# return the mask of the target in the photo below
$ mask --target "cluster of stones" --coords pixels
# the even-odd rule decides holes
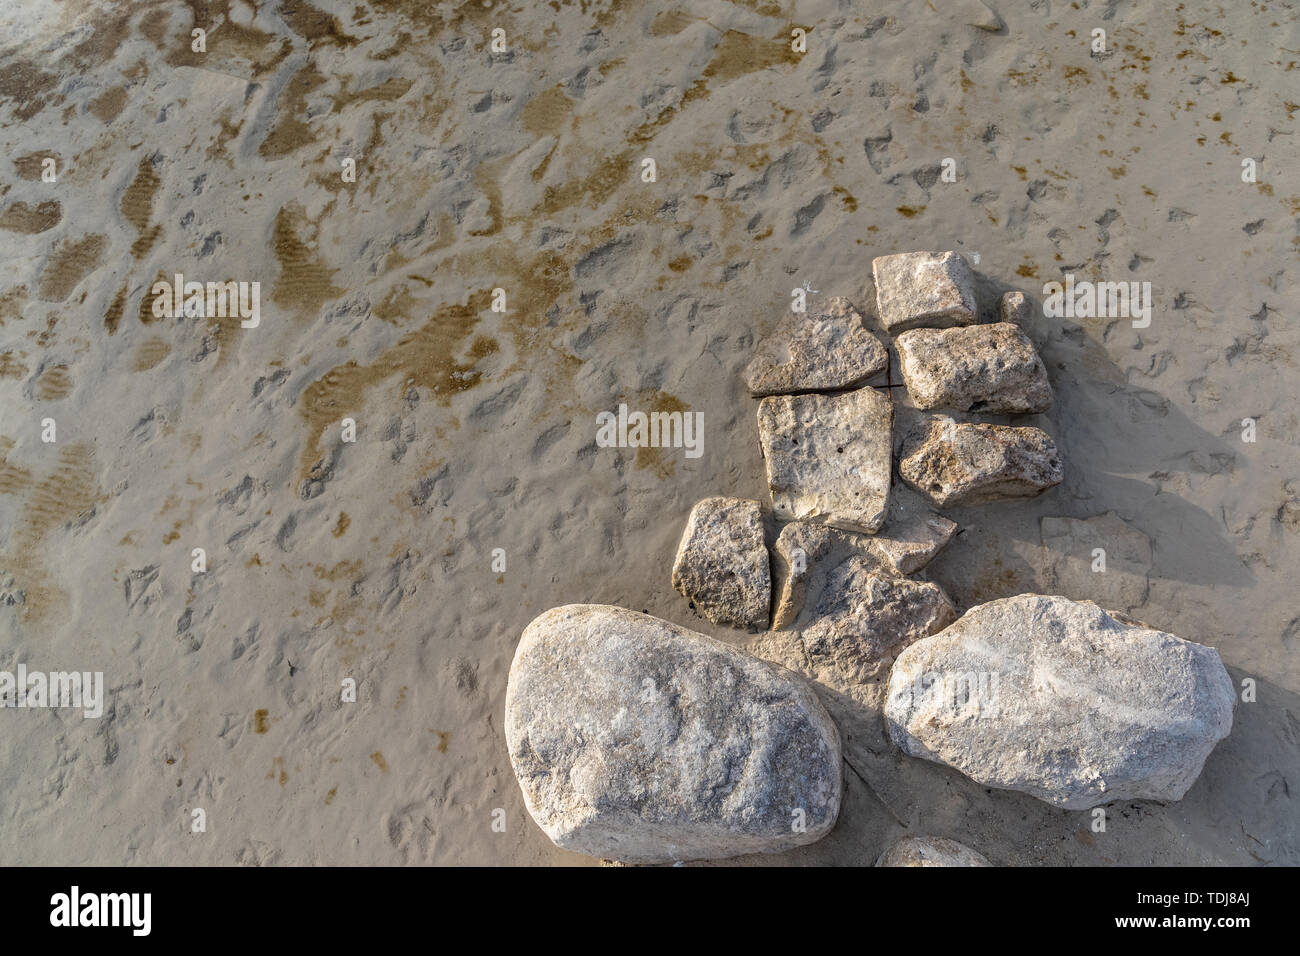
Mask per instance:
[[[961,615],[923,569],[954,535],[958,525],[932,509],[1036,495],[1062,481],[1062,463],[1051,437],[1036,427],[989,424],[930,414],[904,435],[895,484],[892,384],[868,384],[890,368],[889,351],[845,298],[834,298],[816,313],[789,315],[759,347],[744,376],[755,398],[773,517],[781,526],[769,554],[763,503],[723,495],[698,501],[688,518],[672,570],[672,586],[713,624],[764,633],[742,649],[650,616],[610,606],[572,605],[550,610],[527,627],[512,665],[506,701],[506,732],[512,763],[532,817],[560,847],[627,862],[661,862],[783,850],[818,840],[835,825],[842,791],[841,737],[826,706],[875,709],[901,751],[955,768],[985,786],[1022,791],[1069,810],[1127,799],[1180,800],[1231,725],[1234,691],[1217,653],[1086,602],[1028,594],[980,605]],[[949,252],[890,255],[872,262],[879,321],[893,339],[903,383],[917,410],[1012,415],[1041,414],[1053,401],[1045,366],[1023,329],[1026,301],[1019,292],[1002,297],[1000,323],[978,324],[972,272],[961,255]],[[989,865],[981,855],[948,839],[907,837],[881,855],[877,865]],[[992,675],[994,694],[971,694],[973,675]]]

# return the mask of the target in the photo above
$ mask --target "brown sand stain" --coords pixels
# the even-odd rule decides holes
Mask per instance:
[[[162,338],[153,336],[140,343],[135,352],[131,369],[136,372],[146,371],[154,368],[170,354],[171,346]]]
[[[302,208],[295,202],[282,207],[277,214],[273,234],[273,251],[281,267],[271,298],[274,303],[300,315],[317,311],[322,303],[343,293],[344,289],[334,286],[332,280],[335,271],[324,264],[311,248],[318,235],[317,227],[308,221]]]
[[[337,786],[330,789],[327,793],[324,802],[326,806],[331,805],[335,798],[337,793]]]
[[[1024,263],[1017,267],[1016,272],[1017,275],[1024,278],[1038,278],[1038,272],[1037,267],[1029,263]]]
[[[451,733],[449,732],[435,730],[434,732],[439,736],[439,742],[436,748],[437,752],[442,753],[446,753],[448,749]]]
[[[0,327],[4,326],[8,321],[21,321],[23,317],[22,310],[28,300],[27,286],[15,286],[0,293]]]
[[[690,269],[694,261],[690,255],[684,254],[669,261],[667,265],[671,271],[679,273],[684,272]]]
[[[634,462],[634,467],[640,470],[650,470],[663,480],[674,474],[677,458],[684,455],[684,449],[669,447],[639,447]],[[651,412],[681,412],[684,418],[691,408],[674,395],[661,391],[652,391],[641,396],[636,408]]]
[[[925,206],[914,207],[910,206],[900,206],[896,208],[897,213],[905,218],[911,219],[925,211]]]
[[[268,773],[265,779],[272,780],[276,780],[281,787],[284,787],[289,779],[286,771],[283,757],[278,756],[273,759],[271,769]]]
[[[117,86],[110,88],[90,102],[89,111],[105,124],[111,123],[123,110],[127,101],[127,92],[125,87]]]
[[[367,391],[389,381],[399,395],[414,387],[429,391],[434,399],[445,405],[451,396],[479,385],[482,375],[474,369],[479,359],[498,348],[493,340],[481,338],[470,341],[478,316],[490,306],[492,291],[485,289],[472,294],[465,305],[454,303],[440,306],[419,328],[407,333],[372,362],[364,365],[352,360],[333,369],[307,387],[298,406],[308,425],[308,440],[300,460],[300,477],[306,477],[318,456],[316,447],[324,429],[364,406]],[[515,308],[522,306],[517,297]]]
[[[701,19],[680,9],[669,9],[658,13],[650,25],[649,33],[658,37],[678,35],[691,24]]]
[[[277,121],[258,148],[259,155],[268,159],[279,158],[315,141],[315,134],[306,120],[308,96],[325,83],[326,79],[317,71],[314,62],[309,62],[296,73],[280,96]]]
[[[14,116],[21,122],[29,120],[46,107],[49,103],[48,95],[52,93],[59,79],[57,74],[43,70],[30,60],[19,57],[0,67],[0,100],[7,100]]]
[[[146,155],[141,157],[135,177],[123,196],[120,209],[123,215],[136,230],[138,237],[131,247],[132,256],[138,260],[148,253],[162,233],[161,225],[149,228],[155,196],[161,182],[150,157]]]
[[[40,181],[43,173],[43,165],[46,158],[55,159],[55,173],[63,172],[63,161],[60,154],[47,150],[39,150],[14,159],[14,166],[20,178],[29,181]]]
[[[9,378],[20,379],[26,376],[28,368],[11,349],[0,354],[0,379]]]
[[[155,297],[152,291],[155,284],[162,282],[172,286],[172,277],[166,276],[160,271],[155,279],[145,287],[137,312],[137,316],[142,325],[148,325],[161,320],[153,312]],[[116,321],[109,332],[116,331]],[[108,314],[112,314],[113,309],[111,305]],[[108,316],[106,316],[106,325],[108,325]]]
[[[840,200],[844,208],[850,212],[855,212],[859,206],[856,199],[846,188],[839,186],[834,186],[832,191]]]
[[[107,245],[107,237],[98,233],[86,235],[76,240],[62,240],[56,244],[46,264],[38,285],[38,297],[44,301],[57,302],[64,301],[81,281],[99,266],[101,256]]]
[[[258,734],[266,734],[269,730],[269,711],[266,709],[257,709],[254,715],[254,731]]]
[[[249,73],[244,64],[249,66],[254,77],[273,71],[292,52],[293,44],[289,37],[275,35],[250,26],[243,26],[230,19],[230,0],[182,0],[191,10],[190,22],[167,37],[159,27],[150,27],[150,18],[142,19],[142,31],[157,47],[168,65],[198,67],[243,76]],[[191,31],[195,26],[206,30],[206,53],[193,52],[190,40]]]
[[[36,398],[43,401],[56,401],[67,397],[71,392],[74,384],[67,365],[52,365],[43,370],[35,382],[34,389]]]
[[[378,85],[353,92],[349,89],[352,76],[343,76],[340,91],[332,96],[334,112],[338,112],[344,107],[355,103],[375,101],[390,102],[399,99],[407,93],[414,84],[413,80],[396,77],[391,78]]]
[[[382,752],[376,751],[370,755],[370,758],[383,773],[387,773],[389,768]]]
[[[309,41],[309,48],[314,49],[319,43],[330,43],[343,49],[357,44],[357,39],[345,33],[337,18],[302,0],[282,0],[280,7],[280,15],[293,32]]]
[[[21,201],[11,204],[0,217],[0,229],[26,234],[39,234],[57,225],[62,220],[62,207],[58,201],[49,200],[31,206]]]
[[[346,532],[350,524],[350,519],[347,513],[340,511],[336,524],[332,532],[333,536],[340,537]]]
[[[34,620],[42,619],[53,607],[65,605],[64,591],[48,584],[41,555],[51,547],[51,536],[57,529],[89,512],[102,498],[95,479],[93,445],[79,442],[60,447],[51,470],[41,478],[7,460],[15,442],[6,437],[0,437],[0,495],[11,495],[23,500],[22,510],[10,533],[2,563],[14,580],[13,590],[26,592],[21,615]]]
[[[524,106],[519,117],[519,124],[527,132],[536,138],[551,134],[560,134],[573,111],[573,101],[564,91],[563,86],[557,85],[533,96]]]

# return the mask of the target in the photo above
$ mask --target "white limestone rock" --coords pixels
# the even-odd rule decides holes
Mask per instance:
[[[884,345],[864,327],[862,317],[844,297],[832,297],[823,309],[803,313],[788,312],[773,334],[762,341],[745,372],[746,384],[754,396],[840,390],[859,386],[886,368],[889,355]]]
[[[718,625],[755,630],[767,628],[771,598],[771,578],[760,504],[754,500],[717,496],[700,500],[693,508],[687,521],[672,570],[672,586],[689,600],[709,620]]]
[[[955,251],[905,253],[874,258],[872,265],[879,319],[883,327],[893,335],[910,328],[967,325],[976,320],[976,304],[973,275],[965,259]]]

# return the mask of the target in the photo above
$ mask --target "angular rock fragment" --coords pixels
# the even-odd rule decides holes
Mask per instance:
[[[957,841],[940,837],[922,836],[918,837],[902,837],[893,844],[876,860],[875,867],[988,867],[992,865],[984,856]]]
[[[593,856],[632,862],[665,862],[777,851],[813,842],[831,830],[838,814],[841,791],[841,755],[838,731],[809,686],[789,672],[708,637],[649,616],[607,605],[570,605],[546,611],[525,629],[511,667],[506,697],[505,731],[511,761],[530,814],[557,846]]]
[[[672,585],[712,622],[724,626],[758,629],[767,627],[771,598],[769,556],[765,544],[760,503],[752,500],[719,496],[702,499],[692,509],[681,540],[672,571]]]
[[[1044,412],[1052,403],[1052,393],[1046,370],[1031,341],[1017,325],[1005,322],[948,329],[914,329],[900,334],[895,341],[900,361],[900,371],[915,406],[921,409],[947,408],[1003,414],[1028,414]]]
[[[904,480],[936,506],[968,505],[1008,498],[1032,497],[1064,480],[1062,463],[1053,439],[1039,428],[959,423],[945,416],[934,416],[917,424],[904,440],[899,472]]]
[[[925,502],[904,485],[891,489],[887,518],[883,528],[872,539],[873,549],[902,574],[911,574],[926,566],[947,544],[959,528],[956,523],[931,510]]]
[[[871,533],[879,529],[885,518],[891,476],[893,411],[890,397],[870,387],[833,395],[768,396],[760,401],[758,413],[759,432],[775,512],[781,520],[801,519],[822,522],[840,528]]]
[[[1013,323],[1023,328],[1032,318],[1032,307],[1028,298],[1022,291],[1014,290],[1005,293],[1000,297],[999,304],[1000,321],[1004,323]]]
[[[1144,533],[1128,524],[1112,511],[1092,518],[1045,517],[1039,522],[1042,547],[1041,572],[1045,585],[1054,591],[1077,600],[1090,600],[1104,607],[1130,612],[1146,602],[1153,555],[1151,541]]]
[[[1123,799],[1180,800],[1196,779],[1213,747],[1231,728],[1235,689],[1215,650],[1145,626],[1121,620],[1093,604],[1055,596],[1025,594],[974,607],[941,633],[914,643],[899,654],[889,675],[886,713],[890,736],[906,753],[952,766],[982,785],[1025,792],[1065,809],[1083,809]]]
[[[773,334],[762,341],[745,372],[746,384],[754,396],[837,390],[858,386],[885,369],[888,359],[887,349],[863,324],[862,317],[844,297],[834,297],[819,312],[787,313]]]
[[[964,258],[954,251],[941,252],[916,252],[877,257],[872,264],[880,323],[890,334],[917,327],[945,327],[970,324],[977,318],[973,275]]]

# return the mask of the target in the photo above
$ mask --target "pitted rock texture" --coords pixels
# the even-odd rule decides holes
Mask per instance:
[[[672,585],[713,623],[738,628],[761,629],[767,627],[771,600],[771,582],[769,556],[765,545],[761,506],[754,500],[718,496],[702,499],[692,509],[681,540],[672,571]]]
[[[973,274],[965,259],[955,251],[905,253],[874,258],[872,265],[879,319],[883,327],[891,334],[918,327],[945,327],[970,324],[976,320],[976,304]]]
[[[957,841],[941,837],[927,836],[912,837],[908,836],[895,841],[877,860],[874,866],[881,867],[988,867],[992,865],[984,856]]]
[[[895,341],[900,361],[900,371],[914,405],[921,409],[950,408],[959,411],[978,411],[999,414],[1032,414],[1046,411],[1052,403],[1052,393],[1045,366],[1029,338],[1014,324],[1004,322],[947,329],[915,329],[900,334]]]
[[[758,411],[759,432],[774,509],[781,521],[800,519],[825,523],[846,530],[875,533],[885,521],[891,478],[893,409],[890,397],[875,389],[865,388],[850,392],[830,395],[769,396],[761,400]]]
[[[1195,781],[1213,747],[1231,731],[1235,688],[1216,650],[1115,616],[1093,604],[1055,596],[1025,594],[976,606],[939,634],[913,643],[897,657],[889,677],[886,713],[890,736],[906,753],[951,766],[984,786],[1021,791],[1065,809],[1082,809],[1127,799],[1180,800]]]
[[[863,318],[844,297],[832,297],[823,309],[801,313],[787,313],[773,333],[762,341],[745,372],[745,379],[751,394],[758,396],[847,389],[861,385],[887,367],[888,350],[863,324]]]
[[[713,639],[644,614],[605,605],[567,605],[543,613],[526,627],[511,666],[506,696],[505,732],[511,761],[531,816],[558,846],[597,857],[632,862],[667,862],[782,850],[816,841],[832,829],[839,811],[842,783],[839,733],[812,689],[794,674]],[[794,827],[802,812],[803,833]]]
[[[1062,462],[1054,440],[1039,428],[965,423],[959,423],[945,416],[935,416],[918,423],[904,440],[898,474],[937,507],[975,504],[1009,498],[1032,497],[1061,482],[1064,476]]]

